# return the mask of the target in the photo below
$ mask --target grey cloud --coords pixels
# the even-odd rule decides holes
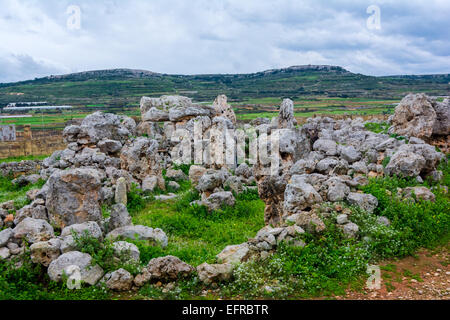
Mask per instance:
[[[70,70],[78,71],[119,67],[139,68],[166,73],[216,73],[253,72],[273,68],[304,64],[325,63],[344,66],[352,71],[367,74],[380,75],[404,73],[450,73],[450,2],[441,0],[365,0],[356,2],[352,0],[202,0],[127,0],[57,0],[40,1],[24,0],[0,0],[2,11],[0,18],[0,52],[12,52],[16,57],[27,56],[34,62],[10,63],[9,67],[3,63],[12,59],[1,58],[2,71],[0,76],[3,82],[32,78],[39,74]],[[367,12],[365,8],[374,3],[381,7],[382,29],[377,32],[366,29]],[[66,27],[66,7],[72,4],[79,5],[82,11],[81,30],[69,31]],[[21,66],[17,71],[12,65]]]
[[[0,56],[0,82],[9,82],[46,76],[52,74],[57,74],[71,71],[63,67],[59,67],[47,62],[43,61],[37,61],[32,57],[28,55],[12,55],[8,55]]]

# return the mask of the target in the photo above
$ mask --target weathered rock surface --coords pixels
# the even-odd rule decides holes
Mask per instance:
[[[147,176],[154,176],[158,177],[158,185],[163,191],[165,188],[164,180],[162,177],[162,170],[160,166],[160,158],[158,154],[158,148],[159,146],[158,141],[142,137],[140,137],[126,144],[121,151],[121,168],[131,173],[133,177],[142,182]]]
[[[190,276],[195,269],[178,258],[173,256],[167,256],[165,257],[155,258],[150,261],[147,266],[148,272],[152,275],[152,279],[156,279],[162,281],[171,281]]]
[[[62,242],[58,239],[55,238],[48,241],[33,243],[30,248],[31,254],[31,260],[35,263],[41,264],[46,267],[48,267],[52,261],[56,260],[60,256],[61,252],[60,247]]]
[[[195,186],[198,184],[198,183],[201,177],[206,173],[207,169],[201,166],[196,165],[192,165],[190,168],[189,173],[189,179],[194,187]]]
[[[233,109],[227,102],[227,97],[224,95],[219,95],[215,100],[213,104],[213,107],[215,111],[217,116],[221,116],[226,118],[232,122],[234,124],[236,124],[236,116]]]
[[[133,276],[127,271],[126,270],[121,268],[113,272],[109,273],[106,274],[102,280],[105,284],[107,288],[111,290],[118,291],[126,291],[130,290],[133,284],[133,280],[134,280]]]
[[[84,118],[80,126],[73,125],[66,128],[63,133],[63,137],[67,143],[73,142],[77,142],[80,144],[96,144],[102,140],[113,140],[122,142],[129,138],[134,132],[136,125],[134,121],[130,118],[107,113],[96,112]]]
[[[234,206],[235,202],[235,199],[232,193],[228,191],[223,191],[225,192],[220,192],[214,193],[209,196],[206,201],[202,201],[208,208],[208,209],[213,211],[222,208],[222,206]]]
[[[139,225],[133,226],[129,226],[122,227],[114,230],[107,234],[106,238],[111,239],[123,238],[126,239],[135,239],[136,236],[140,240],[154,241],[155,243],[159,244],[163,247],[167,247],[168,239],[166,235],[162,230],[158,228],[154,229],[149,227]]]
[[[278,118],[278,127],[281,128],[290,129],[294,127],[296,123],[294,115],[294,104],[292,100],[288,99],[284,99],[280,107],[280,110]]]
[[[131,217],[129,214],[126,206],[120,203],[120,204],[113,205],[111,209],[111,213],[108,226],[109,230],[114,230],[119,228],[128,226],[132,225],[132,222]]]
[[[203,263],[197,267],[197,271],[199,278],[204,284],[209,285],[213,283],[217,283],[230,280],[232,275],[233,265],[229,264],[213,264]]]
[[[80,281],[87,283],[91,285],[95,285],[102,277],[104,273],[101,267],[97,265],[92,266],[92,258],[89,254],[83,253],[77,251],[73,251],[64,254],[60,256],[55,260],[51,262],[48,268],[48,274],[51,280],[58,282],[62,280],[63,274],[69,276],[74,273],[73,266],[78,267],[81,277]]]
[[[372,213],[378,205],[378,201],[377,198],[372,195],[368,194],[356,193],[350,193],[347,198],[348,202],[352,205],[358,206],[362,209],[370,213]]]
[[[73,224],[91,221],[101,221],[101,209],[100,205],[101,193],[101,177],[98,171],[93,169],[71,169],[71,170],[55,172],[50,178],[48,182],[48,192],[46,198],[46,205],[48,212],[48,216],[51,223],[62,228]]]
[[[309,184],[305,181],[304,177],[298,175],[292,176],[291,182],[287,186],[285,191],[284,200],[284,208],[285,212],[292,214],[297,213],[307,208],[311,208],[313,204],[322,202],[323,201],[319,193],[315,190],[313,186]]]
[[[124,241],[118,241],[113,243],[114,253],[117,258],[121,258],[126,257],[124,258],[130,259],[136,262],[140,262],[140,252],[137,246],[131,243]]]
[[[247,243],[243,243],[243,244],[227,246],[223,251],[216,256],[218,262],[221,263],[230,264],[234,264],[239,263],[245,261],[246,257],[247,259],[250,251]]]
[[[14,233],[12,229],[10,228],[0,231],[0,248],[6,246],[6,245],[10,240],[13,237]]]
[[[169,282],[189,277],[195,270],[193,267],[187,264],[178,258],[173,256],[166,256],[152,259],[148,264],[141,274],[137,275],[134,280],[134,283],[138,286],[143,286],[146,282],[153,281]]]
[[[424,187],[409,187],[404,190],[404,197],[408,198],[412,198],[414,193],[415,198],[418,200],[430,201],[434,202],[435,200],[435,196],[428,188]]]
[[[26,218],[16,226],[13,230],[14,236],[13,234],[14,239],[19,240],[23,238],[30,243],[34,243],[42,241],[47,241],[54,237],[54,232],[53,228],[49,223],[44,220],[35,219],[31,218]]]
[[[91,221],[79,224],[74,224],[64,228],[61,233],[62,238],[73,235],[73,234],[77,234],[79,237],[86,236],[92,237],[100,240],[101,241],[103,237],[102,231],[100,227],[97,222],[92,221]]]

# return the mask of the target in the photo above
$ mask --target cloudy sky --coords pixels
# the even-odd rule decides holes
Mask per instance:
[[[450,73],[450,0],[359,0],[221,0],[0,0],[0,82],[11,82],[49,75],[91,70],[115,68],[133,68],[173,74],[225,73],[245,73],[304,64],[323,64],[340,65],[353,72],[376,75]],[[376,22],[376,11],[366,9],[375,5],[380,9],[380,26]],[[80,7],[80,20],[74,10],[70,6]]]

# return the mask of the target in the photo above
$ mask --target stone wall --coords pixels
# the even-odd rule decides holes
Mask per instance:
[[[47,155],[51,154],[57,150],[63,150],[65,147],[63,140],[61,131],[46,130],[40,131],[32,131],[30,126],[25,126],[23,131],[18,131],[16,134],[16,141],[12,142],[0,142],[0,159],[10,158],[11,157]]]
[[[4,163],[0,163],[0,175],[5,176],[12,174],[14,178],[22,175],[38,174],[42,166],[42,161],[27,160],[27,161]]]

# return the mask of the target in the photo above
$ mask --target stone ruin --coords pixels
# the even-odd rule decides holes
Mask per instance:
[[[235,200],[232,191],[236,193],[257,188],[260,197],[265,203],[265,227],[247,242],[226,247],[217,257],[217,264],[203,264],[197,267],[200,280],[207,284],[229,279],[235,263],[267,257],[282,241],[297,246],[306,245],[298,236],[304,233],[321,233],[326,227],[322,220],[326,213],[320,207],[325,203],[338,205],[344,202],[362,209],[371,214],[379,203],[374,196],[360,192],[358,188],[368,183],[368,178],[386,175],[398,175],[422,180],[428,178],[439,181],[443,175],[436,167],[446,157],[425,141],[437,134],[448,139],[450,110],[448,100],[438,104],[424,95],[409,95],[400,103],[391,119],[390,133],[407,136],[403,139],[367,131],[363,119],[334,120],[327,117],[310,118],[302,127],[297,127],[292,100],[286,99],[281,104],[279,116],[272,120],[260,118],[241,126],[254,134],[255,140],[245,146],[258,155],[250,165],[233,153],[227,158],[228,148],[221,148],[231,141],[234,153],[242,153],[235,136],[228,140],[231,131],[239,127],[234,113],[225,96],[221,94],[211,106],[195,104],[189,98],[180,96],[143,97],[140,106],[143,121],[138,124],[129,117],[97,112],[88,116],[80,123],[66,127],[63,134],[67,147],[44,160],[38,177],[47,181],[42,190],[32,190],[26,195],[32,203],[11,214],[15,204],[9,202],[0,204],[0,227],[8,227],[0,232],[0,259],[8,259],[23,253],[22,238],[30,244],[32,260],[45,266],[52,280],[59,281],[68,267],[75,265],[81,269],[85,283],[94,284],[101,280],[114,290],[128,290],[133,286],[141,286],[151,280],[172,281],[192,273],[195,269],[175,257],[169,256],[151,260],[138,276],[134,277],[122,268],[106,276],[99,266],[89,268],[92,257],[76,251],[72,233],[87,232],[98,240],[137,238],[166,247],[169,239],[163,230],[133,224],[126,208],[127,194],[133,184],[144,190],[165,189],[166,185],[162,172],[166,169],[166,177],[175,180],[188,179],[201,194],[201,200],[194,203],[215,211],[225,204],[233,207]],[[350,212],[344,210],[335,221],[348,237],[358,237],[358,226],[347,219]],[[114,244],[117,253],[130,252],[132,258],[139,262],[139,251],[133,243],[117,240]],[[424,186],[405,191],[427,200],[434,200],[434,195]],[[191,165],[188,177],[175,166],[181,162],[194,163],[199,149],[203,162]],[[105,220],[100,209],[103,204],[111,205],[111,217]],[[390,224],[386,217],[379,217],[379,223]],[[61,229],[61,234],[56,236],[53,228]],[[219,162],[220,157],[232,160]],[[29,183],[26,177],[19,183]]]

